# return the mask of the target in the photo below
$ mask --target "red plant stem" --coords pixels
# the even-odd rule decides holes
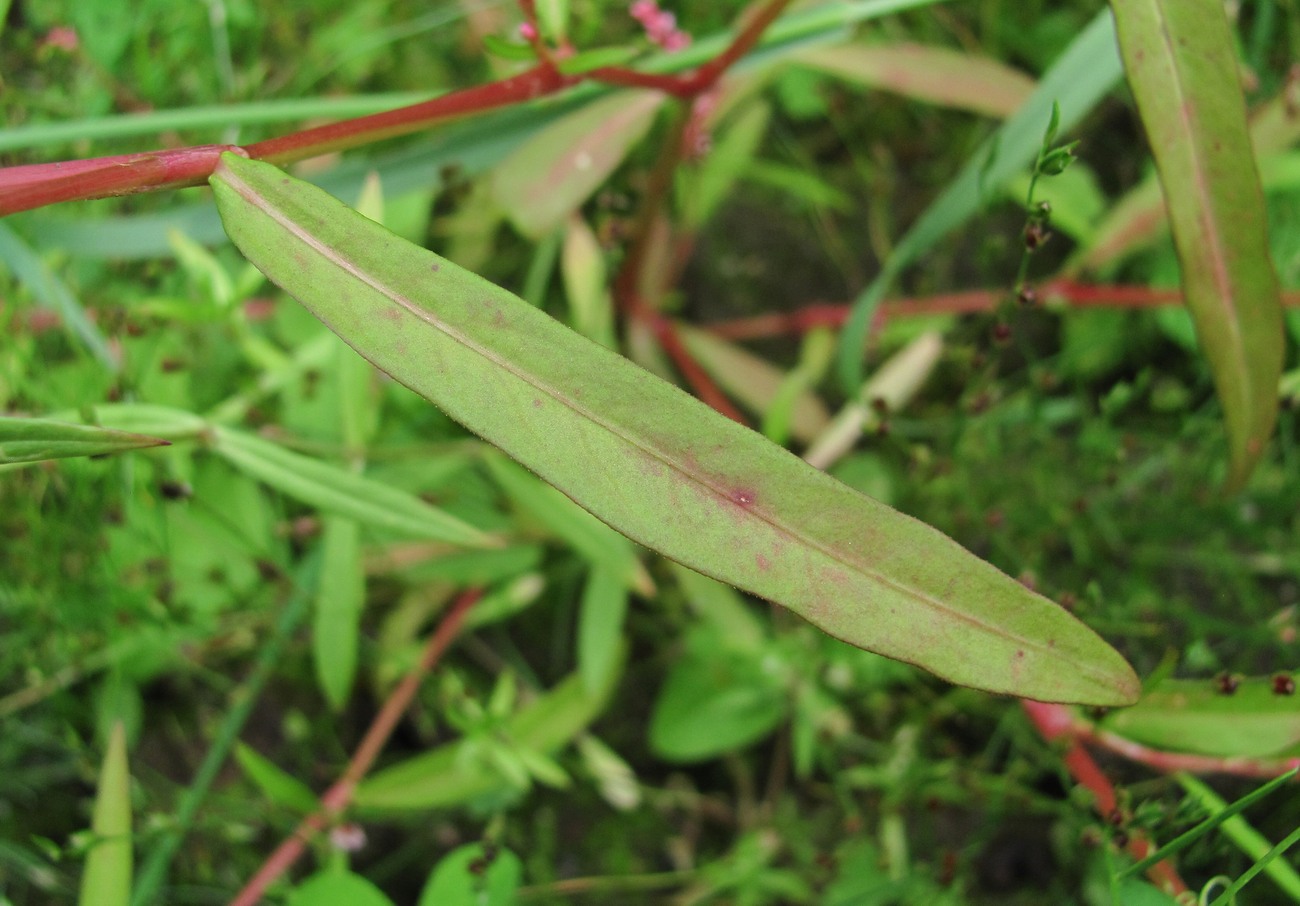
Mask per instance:
[[[282,163],[333,151],[343,150],[383,139],[409,134],[455,118],[535,99],[575,85],[581,79],[559,73],[552,64],[542,63],[514,76],[483,85],[449,93],[422,103],[381,113],[329,124],[246,146],[251,157],[275,163]]]
[[[710,89],[727,70],[756,44],[766,29],[784,10],[790,0],[772,0],[748,19],[726,50],[686,76],[669,76],[644,73],[617,67],[603,67],[592,70],[589,75],[598,81],[628,87],[657,89],[682,99],[690,99]]]
[[[741,27],[727,49],[686,77],[649,75],[613,67],[599,68],[590,73],[591,77],[609,83],[635,87],[654,88],[668,92],[686,103],[651,172],[628,252],[614,281],[614,293],[621,309],[629,315],[643,320],[651,327],[657,340],[700,399],[722,414],[741,424],[746,424],[743,416],[685,347],[671,322],[660,315],[642,296],[654,226],[671,190],[673,175],[682,157],[685,136],[691,120],[691,104],[697,97],[714,88],[725,71],[756,44],[764,31],[788,5],[789,0],[770,0]]]
[[[769,23],[779,15],[789,0],[773,0],[747,23],[726,50],[687,77],[647,75],[611,66],[576,75],[560,74],[547,51],[537,65],[517,75],[386,112],[337,122],[252,144],[244,148],[250,158],[281,164],[415,132],[448,120],[553,94],[589,78],[621,85],[659,88],[681,97],[689,97],[712,86],[724,71],[753,46]],[[236,148],[220,144],[119,155],[75,161],[0,168],[0,216],[65,201],[94,199],[202,185],[211,174],[221,153]],[[526,3],[521,6],[527,14],[532,8]]]
[[[0,169],[0,216],[62,201],[94,199],[204,184],[212,172],[221,153],[235,146],[210,145],[204,146]],[[285,163],[415,132],[452,119],[536,98],[575,85],[582,77],[561,75],[554,66],[544,62],[524,72],[499,81],[451,93],[423,102],[381,113],[333,123],[252,144],[244,149],[249,157],[276,163]]]
[[[723,415],[743,425],[747,424],[746,420],[685,347],[671,320],[656,315],[651,321],[651,326],[661,346],[670,357],[699,399]]]
[[[1108,821],[1118,814],[1118,797],[1109,779],[1074,734],[1074,717],[1069,709],[1061,705],[1022,700],[1022,706],[1044,739],[1051,743],[1064,739],[1067,745],[1062,760],[1073,777],[1093,794],[1095,810]],[[1147,872],[1149,878],[1169,894],[1178,895],[1189,889],[1168,859],[1155,863]],[[1154,851],[1154,845],[1139,829],[1131,828],[1127,830],[1128,839],[1125,848],[1135,860],[1140,861]]]
[[[229,906],[253,906],[260,901],[267,888],[297,861],[314,835],[326,829],[348,806],[357,785],[368,772],[415,696],[424,677],[437,663],[458,634],[468,612],[482,595],[481,589],[470,589],[459,595],[427,643],[420,661],[402,680],[389,696],[370,726],[342,775],[321,797],[320,808],[301,822],[289,837],[280,844],[231,902]]]
[[[847,319],[852,306],[842,303],[819,303],[784,313],[772,313],[708,324],[706,329],[720,337],[733,340],[757,339],[790,334],[801,334],[819,327],[840,327]],[[1182,304],[1183,293],[1176,289],[1159,289],[1130,285],[1093,285],[1061,280],[1046,284],[1038,290],[1041,298],[1060,300],[1076,308],[1112,308],[1133,309]],[[874,327],[895,319],[911,316],[982,313],[995,310],[1006,298],[1005,290],[973,290],[920,298],[889,300],[882,303],[876,314]],[[1300,291],[1282,291],[1282,304],[1289,308],[1300,307]]]
[[[92,199],[201,184],[210,176],[221,153],[236,148],[225,145],[207,145],[171,150],[165,150],[55,163],[18,166],[0,169],[0,216],[66,201]]]
[[[1075,720],[1070,732],[1077,738],[1162,772],[1182,771],[1199,774],[1227,774],[1239,777],[1270,779],[1300,767],[1300,757],[1261,759],[1237,757],[1221,757],[1162,751],[1140,744],[1113,732],[1101,729],[1087,721]]]

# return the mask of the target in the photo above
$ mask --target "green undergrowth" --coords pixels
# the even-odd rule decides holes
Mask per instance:
[[[485,587],[488,608],[436,669],[379,760],[373,776],[464,739],[447,772],[488,785],[447,804],[357,808],[367,843],[353,856],[318,840],[292,878],[347,864],[397,903],[417,902],[435,865],[460,846],[489,842],[491,871],[518,871],[520,903],[1111,904],[1118,874],[1114,835],[1013,700],[959,688],[830,638],[783,610],[685,572],[593,525],[410,391],[370,372],[355,380],[352,352],[223,243],[207,248],[181,230],[164,251],[122,259],[49,240],[41,216],[93,225],[106,217],[207,204],[207,189],[41,212],[13,227],[108,345],[111,363],[50,312],[49,295],[9,259],[0,294],[0,413],[93,421],[96,406],[150,406],[129,429],[172,439],[169,448],[0,469],[0,904],[73,902],[81,879],[104,752],[118,722],[126,728],[137,870],[162,845],[178,846],[158,903],[226,902],[332,782],[458,589]],[[1054,303],[1007,312],[894,319],[874,336],[868,371],[929,327],[944,331],[944,351],[919,396],[873,429],[831,471],[837,478],[933,526],[1070,611],[1119,649],[1143,679],[1292,672],[1300,590],[1300,391],[1282,409],[1275,438],[1243,492],[1225,496],[1223,414],[1188,320],[1179,310],[1068,310]],[[511,5],[380,2],[273,11],[230,1],[217,28],[202,4],[141,3],[150,29],[129,29],[97,4],[13,3],[0,52],[6,131],[119,111],[467,86],[504,73],[467,34],[506,32]],[[991,132],[990,121],[790,69],[756,87],[767,122],[743,179],[728,189],[662,307],[694,325],[853,298],[904,232]],[[473,162],[441,172],[438,187],[384,195],[387,225],[567,320],[572,316],[555,236],[532,242],[512,231]],[[992,2],[913,10],[869,25],[872,40],[964,47],[1040,75],[1102,6]],[[994,197],[963,231],[933,248],[890,295],[1010,288],[1020,261],[1023,211]],[[1054,205],[1089,228],[1139,178],[1146,151],[1121,87],[1073,130],[1091,189],[1061,190]],[[434,506],[503,545],[455,547],[433,529],[406,532],[363,503],[343,514],[293,483],[305,458],[395,489],[413,521]],[[1127,824],[1166,842],[1208,815],[1175,780],[1108,755],[1102,761],[1126,798]],[[580,211],[606,248],[610,275],[665,129],[662,120]],[[98,140],[61,140],[0,152],[6,165],[234,139],[216,123]],[[1262,93],[1277,90],[1295,10],[1281,4],[1244,4],[1239,32]],[[1286,171],[1269,188],[1272,251],[1284,288],[1300,288],[1299,179]],[[1206,835],[1179,857],[1189,884],[1239,875],[1259,860],[1222,835]],[[358,611],[321,618],[316,560],[330,536],[353,554],[339,582],[364,582]],[[1151,288],[1176,285],[1178,264],[1167,240],[1130,255],[1106,278]],[[634,40],[631,25],[574,0],[575,42],[589,46]],[[232,730],[239,737],[185,828],[176,817],[212,749]],[[1297,826],[1295,792],[1280,791],[1250,821],[1271,842]],[[677,17],[702,36],[726,28],[738,4],[681,3]],[[785,370],[801,361],[800,338],[785,333],[744,345]],[[1030,272],[1043,280],[1088,238],[1062,227]],[[576,723],[556,744],[525,744],[527,708],[542,703],[545,727]],[[280,133],[297,116],[239,127],[240,142]],[[826,369],[813,384],[834,411],[845,396]],[[1261,880],[1238,903],[1293,902]],[[70,25],[83,39],[71,52],[55,45],[49,30]],[[1215,787],[1230,802],[1259,785],[1239,778]],[[589,600],[626,614],[597,626]],[[419,136],[376,149],[376,155],[422,147]],[[258,440],[303,458],[271,462]]]

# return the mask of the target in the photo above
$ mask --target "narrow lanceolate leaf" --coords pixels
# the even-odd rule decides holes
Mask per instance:
[[[816,47],[795,55],[794,59],[799,63],[866,87],[888,91],[921,101],[975,112],[1001,118],[1013,115],[1031,95],[1035,84],[1030,77],[996,60],[943,47],[906,43],[885,45],[850,44],[830,47]]]
[[[326,462],[302,455],[252,435],[214,425],[211,432],[214,450],[236,468],[290,496],[323,510],[383,529],[412,537],[438,540],[469,546],[500,546],[500,541],[444,511],[428,504],[413,495],[391,486]]]
[[[788,607],[836,637],[892,657],[913,662],[957,683],[1045,700],[1104,704],[1131,701],[1137,693],[1136,676],[1114,650],[1065,611],[979,560],[934,530],[858,493],[604,348],[568,330],[532,306],[426,250],[406,244],[326,194],[266,164],[227,155],[211,180],[227,230],[246,256],[375,364],[502,449],[621,533],[690,567]]]
[[[657,91],[624,91],[587,105],[539,132],[498,167],[493,176],[492,189],[499,204],[505,209],[516,227],[527,236],[538,239],[559,227],[608,177],[649,128],[665,96]]]
[[[0,464],[8,464],[62,458],[98,455],[169,444],[164,439],[98,427],[41,419],[13,417],[0,417]]]
[[[112,729],[101,771],[92,822],[93,841],[88,854],[78,901],[81,906],[125,906],[130,902],[133,866],[131,832],[130,777],[128,767],[126,732],[123,724],[119,722]]]
[[[1260,456],[1275,424],[1283,349],[1283,325],[1276,276],[1269,258],[1264,207],[1246,121],[1233,38],[1220,0],[1112,0],[1125,68],[1159,172],[1181,268],[1185,297],[1210,365],[1226,419],[1231,458],[1228,486],[1240,486]]]

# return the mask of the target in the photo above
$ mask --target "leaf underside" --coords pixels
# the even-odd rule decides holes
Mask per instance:
[[[1230,452],[1229,489],[1241,486],[1260,457],[1276,420],[1279,378],[1283,361],[1283,323],[1276,275],[1268,253],[1265,210],[1247,124],[1233,37],[1220,0],[1111,0],[1125,69],[1156,163],[1180,263],[1185,297],[1210,366],[1225,415]]]
[[[227,232],[247,257],[370,361],[512,456],[619,532],[683,564],[789,608],[834,636],[890,657],[912,662],[958,684],[1050,701],[1116,705],[1135,699],[1137,679],[1120,656],[1083,624],[936,531],[851,489],[492,284],[423,249],[406,243],[325,193],[268,165],[226,154],[211,180]]]

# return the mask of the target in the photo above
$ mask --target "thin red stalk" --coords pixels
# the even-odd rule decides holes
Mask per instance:
[[[744,418],[681,342],[671,322],[661,316],[642,299],[642,290],[654,226],[671,189],[674,173],[682,158],[685,136],[691,120],[692,111],[689,105],[678,118],[652,170],[629,250],[614,281],[615,296],[624,313],[647,321],[662,347],[701,400],[738,423],[745,424]],[[765,29],[776,19],[788,4],[789,0],[770,0],[743,25],[726,50],[685,77],[664,77],[648,75],[615,67],[599,68],[589,73],[592,78],[613,84],[663,90],[691,104],[697,97],[714,88],[723,73],[757,43]]]
[[[424,677],[435,666],[457,635],[469,611],[482,595],[480,589],[470,589],[459,595],[427,643],[420,661],[402,680],[389,696],[370,726],[341,777],[321,797],[319,810],[305,818],[268,858],[231,902],[229,906],[253,906],[260,901],[267,888],[293,865],[302,854],[311,838],[334,822],[351,801],[356,786],[367,774],[416,694]]]
[[[779,15],[789,0],[773,0],[748,22],[725,51],[686,77],[645,75],[617,68],[605,68],[578,75],[564,75],[558,71],[547,52],[536,67],[499,81],[451,93],[415,105],[304,130],[246,146],[247,156],[275,163],[285,163],[415,132],[454,118],[534,99],[592,79],[618,84],[660,88],[681,97],[690,97],[712,86],[726,69],[753,47],[767,25]],[[94,199],[202,185],[212,173],[220,154],[234,146],[210,145],[0,169],[0,216],[65,201]]]
[[[768,26],[775,21],[789,4],[789,0],[771,0],[747,21],[730,45],[724,52],[703,65],[687,80],[692,86],[691,95],[701,94],[711,88],[724,73],[755,46]]]
[[[235,146],[212,145],[0,169],[0,216],[62,201],[85,200],[200,185],[210,176],[221,153]],[[454,118],[529,100],[567,88],[581,80],[580,76],[565,76],[546,62],[515,76],[382,113],[337,122],[248,145],[244,150],[251,158],[284,163],[415,132]]]
[[[246,146],[251,157],[275,163],[284,163],[323,153],[351,148],[383,139],[409,134],[448,120],[534,99],[572,86],[581,79],[559,73],[552,64],[542,63],[514,76],[483,85],[449,93],[422,103],[386,112],[329,124]]]
[[[1095,809],[1102,818],[1109,821],[1117,814],[1118,798],[1112,783],[1075,735],[1075,724],[1072,711],[1061,705],[1022,700],[1022,707],[1045,740],[1049,742],[1065,741],[1066,747],[1062,759],[1073,778],[1093,794]],[[1147,870],[1148,877],[1168,893],[1177,895],[1188,889],[1170,860],[1162,860]],[[1152,842],[1137,828],[1127,830],[1126,850],[1137,862],[1145,858],[1155,849]]]
[[[748,20],[723,52],[685,76],[648,74],[618,67],[599,67],[588,74],[597,81],[628,87],[657,89],[682,99],[690,99],[712,88],[723,74],[757,43],[766,29],[787,7],[790,0],[771,0]]]
[[[727,417],[741,424],[747,424],[746,420],[689,352],[681,341],[672,322],[665,318],[657,317],[651,322],[657,339],[700,400]]]
[[[1142,745],[1112,732],[1101,730],[1090,724],[1081,724],[1075,731],[1079,738],[1127,758],[1162,772],[1184,771],[1199,774],[1214,773],[1245,777],[1270,779],[1300,767],[1300,757],[1273,759],[1260,759],[1233,757],[1219,757],[1162,751]]]
[[[745,340],[792,334],[802,334],[819,327],[840,327],[847,319],[851,307],[844,303],[817,303],[790,312],[766,314],[707,324],[706,329],[720,337],[733,340]],[[1130,285],[1094,285],[1060,281],[1047,284],[1038,291],[1043,299],[1058,299],[1076,308],[1144,308],[1183,304],[1182,291]],[[919,298],[887,300],[878,309],[874,326],[899,318],[945,314],[964,314],[990,312],[1005,300],[1005,290],[974,290]],[[1283,291],[1282,300],[1285,307],[1300,307],[1300,291]]]

